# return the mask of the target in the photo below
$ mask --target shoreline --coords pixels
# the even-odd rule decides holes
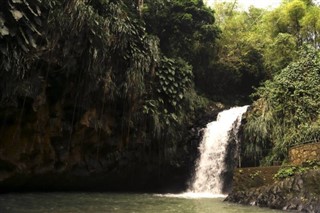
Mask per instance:
[[[245,190],[233,190],[228,196],[225,200],[229,202],[247,205],[290,211],[297,211],[315,213],[320,213],[320,169],[314,169],[316,170],[311,170],[302,174],[298,174],[280,181],[267,185],[262,186],[255,188],[249,188]]]

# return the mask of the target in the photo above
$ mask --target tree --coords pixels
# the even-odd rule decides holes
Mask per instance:
[[[264,54],[265,64],[268,71],[268,74],[270,78],[275,74],[284,68],[290,63],[297,57],[297,43],[295,38],[292,34],[286,33],[279,33],[276,37],[272,39],[272,43],[271,41],[266,48],[265,47]]]
[[[305,42],[308,43],[313,44],[314,48],[320,48],[320,10],[319,6],[310,6],[308,9],[306,14],[301,21],[302,29],[302,35],[304,39]]]
[[[291,62],[296,59],[298,49],[305,44],[312,44],[316,49],[318,44],[318,38],[317,19],[319,7],[311,1],[299,0],[290,0],[286,1],[283,1],[279,7],[271,11],[266,10],[262,12],[257,20],[259,24],[255,25],[253,32],[255,32],[252,37],[252,45],[259,50],[263,56],[266,72],[269,78],[271,78],[278,72],[287,66]]]
[[[146,1],[145,3],[146,7],[144,12],[144,18],[148,32],[160,38],[160,48],[165,56],[171,58],[181,58],[192,65],[196,89],[205,90],[202,81],[206,76],[207,68],[215,54],[215,41],[219,34],[219,30],[215,24],[214,11],[207,7],[202,0],[197,0],[193,1],[185,0],[180,1],[176,0],[172,1],[160,0],[155,1]]]
[[[233,3],[216,3],[215,7],[220,9],[216,15],[219,21],[221,30],[221,36],[217,42],[217,56],[208,68],[209,71],[206,77],[203,81],[208,89],[210,96],[217,97],[221,94],[224,96],[243,97],[248,97],[249,94],[253,92],[253,87],[257,87],[261,81],[265,79],[265,75],[264,60],[262,52],[263,46],[263,37],[262,37],[258,27],[261,23],[264,11],[256,8],[250,8],[249,12],[239,11]]]
[[[287,156],[288,147],[311,141],[318,140],[320,136],[319,120],[320,96],[320,56],[319,51],[305,45],[299,53],[299,59],[292,62],[278,74],[276,74],[273,80],[266,81],[264,85],[259,88],[256,93],[257,99],[253,104],[253,108],[247,120],[245,131],[250,144],[266,144],[271,143],[273,148],[266,160],[269,163],[275,160],[284,160]]]
[[[288,32],[289,32],[296,37],[298,45],[299,46],[301,46],[303,42],[303,39],[301,34],[301,30],[302,26],[301,26],[300,22],[305,15],[306,13],[307,6],[305,2],[300,0],[293,0],[284,6],[284,12],[286,21],[288,25]]]
[[[64,102],[66,120],[71,127],[71,134],[77,123],[84,113],[91,108],[96,108],[103,115],[106,106],[118,107],[119,113],[122,118],[122,130],[123,139],[120,146],[127,146],[133,114],[140,110],[146,91],[146,85],[150,79],[151,71],[159,57],[158,44],[157,39],[146,35],[142,23],[136,20],[134,9],[122,1],[70,1],[66,2],[56,1],[39,1],[27,2],[13,1],[1,7],[1,22],[2,26],[1,37],[1,58],[3,62],[0,66],[1,85],[0,100],[1,107],[13,106],[19,109],[30,106],[49,104],[54,105],[58,102]],[[45,94],[40,103],[36,103],[40,94]],[[97,125],[97,130],[104,127]]]
[[[20,1],[10,1],[0,7],[0,89],[0,117],[3,123],[7,123],[6,114],[7,110],[13,117],[10,121],[23,130],[25,124],[24,117],[29,116],[37,117],[37,113],[42,109],[47,113],[42,117],[43,123],[37,126],[36,132],[47,132],[50,139],[50,116],[53,115],[60,125],[59,131],[67,141],[70,152],[76,131],[85,124],[101,137],[107,138],[117,136],[117,140],[113,141],[113,148],[124,150],[137,141],[151,145],[162,142],[163,138],[171,136],[167,141],[173,144],[182,132],[184,119],[191,119],[183,114],[193,112],[187,99],[187,95],[193,88],[193,82],[192,67],[181,58],[169,58],[162,55],[159,46],[159,38],[148,34],[145,29],[145,24],[137,11],[136,5],[131,1],[94,0],[90,1],[40,1],[36,0]],[[90,112],[95,115],[93,119],[84,119]],[[112,119],[117,120],[111,126],[105,125]],[[19,111],[19,119],[13,116],[15,111]],[[164,151],[160,147],[158,151]],[[110,111],[112,115],[110,120]]]

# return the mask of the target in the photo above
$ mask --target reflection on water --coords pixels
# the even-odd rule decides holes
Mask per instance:
[[[214,198],[188,199],[181,197],[176,197],[172,195],[167,196],[163,196],[147,194],[122,194],[100,193],[30,193],[28,194],[4,194],[0,195],[0,212],[3,213],[73,213],[88,213],[108,212],[125,213],[160,213],[164,212],[173,213],[212,213],[216,212],[221,213],[256,213],[281,212],[279,211],[244,206],[223,202],[223,198]]]

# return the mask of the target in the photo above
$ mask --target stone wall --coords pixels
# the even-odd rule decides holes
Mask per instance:
[[[289,149],[289,157],[290,163],[296,165],[300,165],[304,162],[308,161],[309,160],[320,160],[320,142],[318,143],[313,143],[296,146]]]

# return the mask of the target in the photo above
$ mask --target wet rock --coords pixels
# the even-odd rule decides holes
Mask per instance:
[[[313,170],[308,172],[301,175],[297,175],[293,177],[288,178],[282,181],[276,182],[268,186],[261,187],[257,188],[250,188],[246,190],[239,191],[233,190],[225,200],[226,201],[238,203],[263,207],[267,207],[276,209],[289,210],[294,210],[304,212],[316,213],[320,213],[320,195],[318,192],[317,188],[319,188],[320,176],[320,170]]]

